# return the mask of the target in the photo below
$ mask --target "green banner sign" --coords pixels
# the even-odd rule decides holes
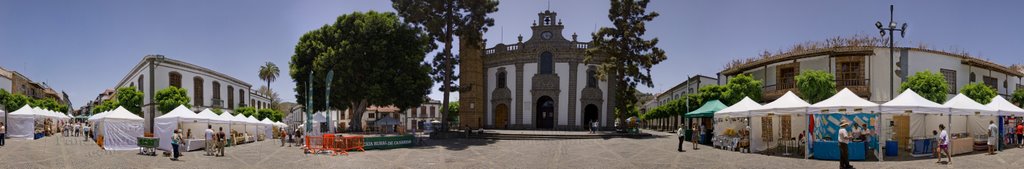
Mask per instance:
[[[374,137],[364,137],[364,149],[388,149],[395,148],[410,147],[413,145],[414,137],[411,135],[404,135],[400,136],[396,136]]]

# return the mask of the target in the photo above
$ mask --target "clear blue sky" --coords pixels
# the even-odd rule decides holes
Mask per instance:
[[[342,1],[148,1],[126,0],[100,1],[26,1],[0,0],[0,66],[18,71],[37,81],[44,81],[56,89],[68,92],[76,108],[106,88],[111,88],[146,54],[160,54],[209,68],[238,78],[253,84],[255,88],[266,83],[258,79],[256,72],[263,62],[274,62],[282,68],[279,80],[271,85],[287,101],[295,100],[287,63],[299,36],[308,31],[333,22],[337,16],[356,11],[392,11],[389,1],[346,0]],[[688,75],[704,74],[712,77],[731,59],[752,57],[764,50],[776,51],[796,43],[857,34],[877,36],[874,21],[888,22],[888,4],[896,4],[896,21],[910,24],[906,38],[896,40],[903,45],[929,44],[940,49],[959,48],[1004,65],[1024,63],[1024,55],[1019,52],[1024,45],[1023,1],[932,1],[924,0],[902,1],[755,1],[707,1],[655,0],[648,9],[662,14],[648,25],[647,36],[660,38],[660,46],[667,51],[669,59],[653,68],[655,88],[640,88],[645,92],[661,92],[680,82]],[[486,35],[489,47],[499,42],[514,43],[517,35],[529,36],[529,27],[537,13],[549,8],[547,0],[502,1],[498,12],[493,15],[497,23]],[[597,27],[608,26],[606,0],[551,0],[550,9],[558,13],[566,27],[565,34],[579,33],[579,40],[590,40],[589,34]],[[441,100],[441,93],[434,91],[429,97]]]

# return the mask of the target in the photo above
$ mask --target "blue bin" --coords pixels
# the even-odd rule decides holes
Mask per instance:
[[[898,142],[896,141],[886,141],[885,144],[885,156],[898,156],[898,149],[899,151]]]

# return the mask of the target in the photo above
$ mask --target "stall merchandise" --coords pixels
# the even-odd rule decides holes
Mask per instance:
[[[190,128],[191,130],[193,138],[183,138],[184,139],[190,140],[198,138],[204,138],[204,132],[207,127],[206,122],[207,120],[191,111],[189,108],[181,105],[167,113],[154,119],[155,123],[154,131],[155,137],[159,138],[162,140],[171,140],[175,129],[181,129],[183,137],[186,137]],[[163,150],[171,150],[172,147],[170,141],[161,142],[159,148]],[[182,147],[187,149],[188,146],[183,146]]]

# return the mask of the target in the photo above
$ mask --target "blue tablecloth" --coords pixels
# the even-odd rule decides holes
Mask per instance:
[[[840,152],[838,142],[832,141],[817,141],[813,143],[813,149],[812,154],[815,159],[828,160],[839,160],[840,156]],[[850,160],[860,161],[865,160],[865,146],[863,142],[852,142],[848,144],[848,152]]]

